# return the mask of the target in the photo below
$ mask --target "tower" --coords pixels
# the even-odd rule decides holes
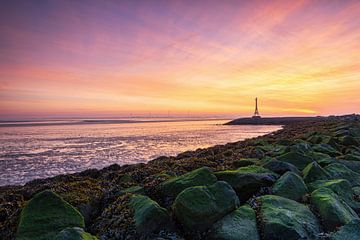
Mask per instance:
[[[252,118],[261,118],[261,117],[258,110],[258,105],[257,96],[255,99],[255,110],[254,114]]]

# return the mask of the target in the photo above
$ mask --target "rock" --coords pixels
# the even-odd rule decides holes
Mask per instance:
[[[360,187],[355,187],[353,188],[352,189],[353,193],[356,197],[357,195],[360,200]]]
[[[354,210],[349,207],[344,201],[329,188],[321,188],[312,192],[311,197],[311,202],[319,214],[322,220],[324,226],[326,230],[331,231],[336,228],[344,225],[354,219],[358,219],[358,217]]]
[[[352,188],[350,182],[345,179],[335,179],[331,180],[318,180],[308,184],[309,190],[312,192],[317,189],[322,188],[328,188],[330,189],[340,197],[344,200],[347,199],[352,199]]]
[[[329,174],[316,162],[311,162],[307,167],[303,169],[303,178],[306,183],[309,183],[318,180],[326,180],[330,178]]]
[[[348,223],[342,227],[336,232],[332,234],[331,233],[330,240],[353,240],[360,239],[360,220],[352,220],[352,221]]]
[[[284,162],[286,162],[292,164],[298,168],[300,170],[304,169],[308,164],[312,162],[312,159],[303,153],[299,151],[291,151],[289,152],[277,157],[277,160]]]
[[[339,140],[342,145],[347,146],[359,146],[360,143],[359,142],[357,139],[351,136],[342,136],[344,137],[340,137]]]
[[[309,143],[303,140],[298,139],[296,140],[294,145],[290,146],[290,152],[298,152],[306,155],[308,152],[312,151],[311,146]]]
[[[67,228],[63,230],[56,236],[55,240],[97,240],[97,238],[86,232],[81,228],[75,227],[71,228]]]
[[[259,159],[255,158],[243,158],[239,160],[235,160],[233,163],[234,166],[238,168],[243,167],[244,167],[257,164],[259,161]]]
[[[225,240],[260,240],[259,235],[257,229],[256,220],[256,216],[254,210],[247,205],[244,205],[234,211],[215,223],[211,228],[211,232],[208,239]]]
[[[17,232],[17,240],[49,240],[54,239],[59,232],[68,227],[77,227],[84,228],[85,226],[83,216],[72,206],[56,194],[48,190],[46,190],[37,194],[26,204],[21,213],[20,221]]]
[[[272,240],[309,239],[316,239],[316,238],[320,231],[320,227],[318,221],[312,212],[304,205],[292,200],[278,196],[270,195],[264,195],[257,200],[261,203],[260,210],[260,217],[262,221],[263,228],[264,240]]]
[[[337,158],[340,160],[355,161],[360,161],[360,156],[358,155],[351,154],[347,154],[339,157]]]
[[[322,167],[324,167],[333,163],[337,163],[339,162],[335,159],[330,157],[328,158],[323,158],[317,161],[318,164]]]
[[[162,183],[160,186],[161,191],[164,196],[165,197],[169,197],[174,198],[182,191],[187,188],[195,186],[205,186],[213,184],[217,181],[217,179],[210,168],[206,167],[201,167],[203,168],[200,168],[180,176],[168,180]]]
[[[353,210],[359,214],[360,212],[360,202],[358,202],[354,199],[353,190],[351,186],[350,182],[344,179],[336,179],[332,180],[319,180],[309,184],[309,187],[311,191],[324,187],[330,189],[339,196],[342,200],[346,202],[348,206],[350,206]]]
[[[314,151],[322,153],[327,154],[330,156],[335,157],[341,155],[341,153],[334,148],[328,144],[317,144],[312,147]]]
[[[212,185],[208,186],[200,186],[188,188],[180,193],[175,200],[173,207],[176,218],[183,226],[186,231],[191,232],[200,232],[205,230],[212,226],[212,224],[237,208],[240,203],[238,198],[235,192],[229,184],[223,181],[219,181]]]
[[[242,167],[237,169],[238,170],[234,170],[237,171],[239,173],[269,173],[275,175],[273,176],[277,176],[277,174],[273,173],[271,170],[264,168],[260,166],[251,165],[251,166]]]
[[[269,169],[267,173],[259,173],[247,172],[243,169],[245,168],[241,168],[237,170],[228,170],[214,173],[219,180],[229,183],[234,189],[238,195],[241,201],[246,201],[251,197],[263,187],[268,187],[272,185],[276,180],[278,176],[273,173],[269,173]],[[264,171],[259,168],[255,169],[253,167],[252,171]],[[250,170],[249,168],[246,170]]]
[[[324,169],[330,176],[333,179],[345,179],[349,181],[352,185],[353,186],[360,186],[360,174],[353,171],[344,165],[342,164],[336,163],[326,166]]]
[[[273,190],[273,194],[276,195],[290,199],[297,201],[302,201],[303,197],[308,191],[307,187],[301,177],[296,174],[292,172],[287,172],[278,179],[274,185],[272,189]]]
[[[130,193],[144,195],[145,193],[144,188],[140,186],[133,186],[128,188],[127,188],[122,191],[125,193]]]
[[[341,160],[338,162],[344,165],[348,168],[357,173],[360,174],[360,161],[351,161],[345,160]]]
[[[294,165],[287,162],[277,161],[278,160],[273,160],[263,165],[263,167],[268,169],[271,170],[271,171],[281,175],[285,173],[286,172],[290,171],[296,173],[296,174],[300,174],[300,171]]]
[[[165,208],[160,207],[158,203],[146,196],[140,195],[133,195],[130,199],[130,205],[134,210],[134,215],[136,230],[140,234],[147,234],[156,232],[163,229],[171,228],[171,220],[170,216],[168,212]]]

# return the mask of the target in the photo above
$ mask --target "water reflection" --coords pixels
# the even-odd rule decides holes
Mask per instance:
[[[159,122],[112,124],[66,125],[19,127],[0,128],[0,185],[15,184],[22,184],[30,180],[37,178],[51,177],[60,174],[77,172],[90,168],[101,168],[114,163],[127,164],[145,162],[161,155],[175,155],[184,151],[237,141],[265,134],[279,129],[279,126],[229,126],[221,125],[224,121],[187,121],[185,122]]]

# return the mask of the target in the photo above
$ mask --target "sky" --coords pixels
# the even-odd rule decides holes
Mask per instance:
[[[251,116],[254,111],[254,98],[259,97],[259,111],[262,116],[322,115],[360,113],[360,1],[333,0],[315,1],[211,1],[193,0],[183,1],[163,0],[126,1],[62,0],[57,1],[33,0],[3,0],[0,9],[0,120],[14,119],[70,117],[171,116]]]

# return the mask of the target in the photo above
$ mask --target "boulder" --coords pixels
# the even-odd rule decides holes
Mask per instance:
[[[291,151],[289,152],[284,154],[277,157],[277,160],[284,162],[286,162],[292,164],[298,168],[300,170],[304,169],[307,165],[313,161],[312,158],[299,151]]]
[[[328,144],[324,144],[324,143],[322,144],[317,144],[312,147],[312,149],[316,152],[318,152],[326,154],[333,157],[341,155],[341,153],[334,148]]]
[[[171,227],[171,220],[170,216],[168,212],[165,208],[160,207],[158,203],[146,196],[140,195],[132,195],[130,201],[130,205],[134,210],[134,215],[136,230],[139,234],[147,234],[157,232],[157,231]]]
[[[316,162],[313,162],[311,163],[303,169],[303,178],[306,183],[312,182],[318,180],[326,180],[330,178],[329,174]]]
[[[185,174],[178,177],[172,178],[162,183],[160,186],[161,191],[164,196],[165,197],[169,197],[174,198],[182,191],[187,188],[195,186],[205,186],[209,185],[214,184],[217,180],[211,169],[207,167],[203,167],[201,168],[200,168]]]
[[[292,200],[278,196],[270,195],[266,195],[259,198],[260,206],[260,217],[262,222],[264,238],[266,240],[271,240],[275,239],[279,240],[302,239],[315,239],[320,232],[320,227],[317,219],[307,206],[304,205]]]
[[[352,220],[352,221],[348,223],[342,227],[336,232],[332,233],[330,236],[330,240],[353,240],[360,239],[360,220]]]
[[[77,227],[84,228],[85,226],[83,216],[72,206],[68,203],[64,201],[61,197],[49,190],[46,190],[37,194],[26,204],[21,213],[20,222],[17,231],[17,240],[49,240],[54,239],[59,232],[68,227]]]
[[[326,166],[324,169],[330,176],[333,179],[345,179],[349,181],[352,185],[353,186],[360,186],[360,174],[356,172],[353,171],[344,165],[342,164],[336,163]]]
[[[308,191],[307,187],[301,177],[296,174],[292,172],[287,172],[278,179],[274,185],[272,189],[273,190],[273,194],[297,201],[302,201],[303,197]]]
[[[145,191],[143,187],[137,185],[135,186],[129,187],[123,190],[124,193],[130,193],[144,195],[145,193]]]
[[[348,168],[357,173],[360,174],[360,161],[351,161],[345,160],[341,160],[338,162],[344,165]]]
[[[215,223],[212,227],[210,232],[209,239],[223,240],[250,240],[248,239],[256,240],[260,240],[259,235],[257,230],[256,219],[255,211],[247,205],[244,205],[227,215],[223,218]]]
[[[351,154],[347,154],[339,157],[337,158],[340,160],[355,161],[360,161],[360,157],[359,155]]]
[[[234,166],[238,168],[243,167],[244,167],[257,164],[259,161],[259,159],[255,158],[243,158],[239,160],[235,160],[233,163]]]
[[[300,174],[300,171],[294,165],[287,162],[284,162],[276,160],[272,160],[263,165],[263,167],[268,169],[271,170],[271,171],[281,175],[289,171],[293,172],[297,174]]]
[[[308,184],[308,189],[312,192],[317,189],[322,188],[328,188],[330,189],[340,197],[344,200],[347,199],[347,200],[352,199],[352,188],[350,182],[345,179],[334,179],[332,180],[318,180]]]
[[[278,175],[274,173],[270,170],[260,166],[252,165],[251,166],[241,167],[236,170],[239,173],[269,173],[275,175],[273,176],[277,176]]]
[[[350,207],[337,195],[329,188],[320,188],[311,193],[311,202],[314,207],[319,214],[322,220],[322,222],[326,230],[331,231],[338,227],[342,226],[354,219],[358,219],[358,217],[354,210]]]
[[[71,228],[67,228],[61,231],[55,238],[55,240],[98,240],[97,238],[86,232],[81,228],[75,227]]]
[[[339,140],[342,145],[347,146],[359,146],[360,143],[359,142],[357,139],[351,136],[342,136],[344,137],[340,137]]]
[[[241,168],[237,170],[228,170],[214,173],[219,180],[224,181],[230,184],[234,189],[238,195],[241,201],[245,201],[252,197],[256,193],[263,187],[267,187],[272,186],[277,179],[278,175],[271,173],[267,169],[268,173],[258,173],[248,172],[244,171],[244,168]],[[257,171],[261,171],[258,168]]]
[[[235,192],[229,184],[223,181],[219,181],[212,185],[208,186],[199,186],[188,188],[180,193],[175,200],[173,207],[176,218],[183,226],[186,231],[191,232],[201,232],[211,227],[213,223],[214,223],[237,208],[240,203],[238,198]]]
[[[360,202],[355,201],[352,188],[350,182],[344,179],[336,179],[332,180],[319,180],[309,184],[309,189],[312,191],[323,187],[331,189],[331,190],[339,196],[342,200],[346,202],[346,204],[352,208],[355,212],[360,213]]]

